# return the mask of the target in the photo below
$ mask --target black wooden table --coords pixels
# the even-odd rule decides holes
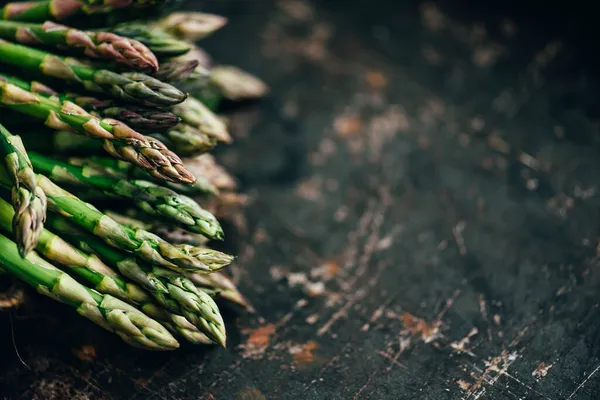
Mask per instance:
[[[511,3],[451,1],[432,2],[339,0],[224,0],[206,2],[208,10],[224,13],[232,23],[205,43],[218,60],[235,64],[261,75],[274,88],[269,100],[240,109],[234,117],[236,144],[220,152],[219,159],[234,171],[252,200],[242,217],[229,226],[228,249],[238,255],[233,274],[258,311],[256,315],[227,311],[229,342],[228,350],[190,346],[164,355],[133,350],[65,308],[36,297],[36,312],[0,313],[0,398],[5,399],[401,399],[597,399],[600,392],[600,279],[599,250],[600,184],[598,85],[594,16],[575,2],[563,3],[559,10],[539,2],[518,6]]]

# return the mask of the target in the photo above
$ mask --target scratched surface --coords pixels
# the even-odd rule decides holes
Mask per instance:
[[[598,224],[600,175],[597,61],[586,37],[595,22],[562,7],[557,12],[543,7],[483,6],[465,2],[381,2],[381,8],[369,7],[377,1],[208,1],[208,8],[228,15],[232,24],[205,44],[216,57],[261,74],[273,88],[271,98],[257,106],[244,107],[234,118],[236,145],[221,151],[220,160],[234,171],[252,200],[242,217],[229,226],[228,249],[240,256],[232,273],[257,310],[256,316],[227,310],[229,349],[225,350],[187,346],[172,354],[150,354],[134,350],[60,306],[38,299],[31,310],[0,314],[0,398],[5,399],[376,399],[595,399],[600,391],[600,269]]]

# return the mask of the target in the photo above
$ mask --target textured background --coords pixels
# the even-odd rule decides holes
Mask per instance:
[[[228,310],[229,349],[187,347],[169,354],[146,353],[130,348],[64,307],[37,298],[35,309],[0,316],[0,399],[190,399],[247,400],[270,399],[595,399],[600,391],[600,279],[598,222],[600,176],[596,24],[592,12],[576,1],[554,8],[543,2],[303,0],[212,0],[205,9],[225,14],[232,23],[204,45],[220,61],[239,65],[263,77],[273,88],[271,97],[255,107],[244,107],[235,116],[236,145],[220,151],[220,160],[233,170],[253,202],[228,228],[228,249],[240,257],[231,271],[257,309],[256,316]],[[26,366],[18,360],[16,346]]]

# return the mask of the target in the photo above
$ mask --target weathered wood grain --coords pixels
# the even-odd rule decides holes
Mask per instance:
[[[598,248],[599,186],[597,73],[591,48],[584,47],[589,19],[581,18],[580,34],[556,21],[571,22],[576,12],[543,13],[533,5],[518,7],[493,3],[466,8],[463,2],[392,2],[284,0],[206,2],[208,9],[225,13],[231,24],[205,45],[220,60],[237,64],[264,77],[273,88],[271,97],[256,107],[249,106],[236,113],[236,145],[220,151],[219,159],[233,170],[252,200],[245,213],[246,233],[230,225],[228,247],[239,256],[233,274],[258,311],[256,315],[228,313],[229,350],[188,347],[172,354],[148,354],[133,350],[59,306],[41,301],[36,315],[13,316],[16,346],[29,369],[20,363],[13,348],[8,314],[0,314],[0,398],[165,399],[595,399],[600,389],[600,280]],[[57,320],[69,323],[59,331]]]

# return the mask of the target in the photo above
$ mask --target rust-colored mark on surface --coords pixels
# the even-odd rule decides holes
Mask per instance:
[[[470,342],[471,338],[479,333],[478,329],[476,328],[472,328],[470,332],[464,338],[459,341],[453,342],[450,345],[455,351],[470,354],[472,355],[471,351],[466,347],[470,344]]]
[[[249,358],[259,359],[262,356],[269,345],[271,337],[275,332],[278,327],[274,324],[270,323],[254,329],[247,329],[243,330],[243,333],[250,336],[242,346],[242,356]]]
[[[545,377],[548,373],[548,371],[552,368],[553,364],[546,364],[543,362],[541,362],[536,369],[532,372],[532,376],[539,378]]]
[[[468,391],[470,389],[471,385],[467,382],[463,380],[457,380],[456,382],[460,388],[460,389],[464,391]]]
[[[91,361],[95,359],[96,357],[96,351],[94,347],[94,346],[88,344],[82,346],[78,349],[73,350],[75,354],[80,360],[85,361]]]
[[[265,396],[261,393],[261,391],[255,388],[251,388],[249,387],[241,390],[236,394],[236,400],[266,400]]]
[[[365,74],[365,79],[367,83],[372,89],[379,90],[384,89],[387,85],[387,79],[383,73],[374,70],[370,70]]]
[[[359,133],[364,127],[363,123],[360,119],[357,114],[346,114],[337,117],[334,122],[334,129],[340,136],[344,137],[348,137],[353,136]]]
[[[426,321],[411,314],[405,311],[401,316],[402,322],[407,330],[414,336],[419,336],[425,343],[429,343],[436,339],[439,334],[439,330],[440,322],[436,321],[430,325]]]
[[[340,265],[335,261],[327,261],[318,267],[312,269],[310,273],[312,279],[317,279],[319,278],[327,281],[335,277],[339,273],[340,269]]]
[[[294,363],[298,366],[305,366],[313,363],[322,361],[322,357],[321,357],[312,353],[320,347],[315,341],[310,341],[303,345],[291,348],[290,352],[293,356]]]

